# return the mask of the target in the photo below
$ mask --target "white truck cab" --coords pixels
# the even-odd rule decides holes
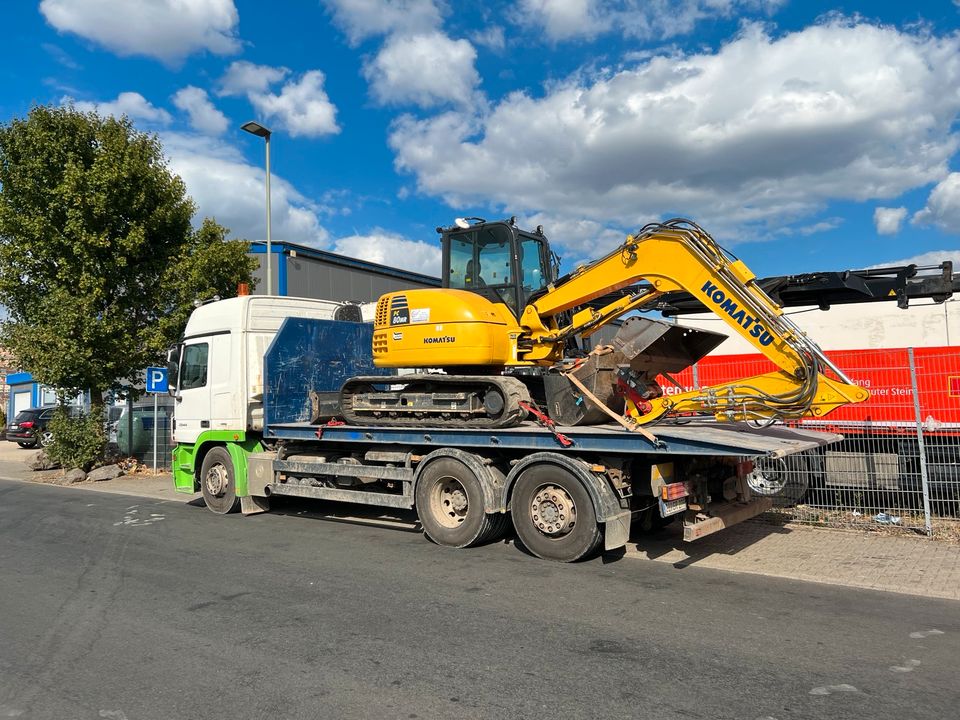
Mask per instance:
[[[174,433],[175,443],[196,444],[205,433],[237,433],[260,432],[263,427],[263,356],[285,318],[292,317],[361,321],[361,311],[358,305],[314,299],[271,296],[243,296],[202,305],[194,311],[188,321],[181,344],[170,353],[171,392],[176,398]]]

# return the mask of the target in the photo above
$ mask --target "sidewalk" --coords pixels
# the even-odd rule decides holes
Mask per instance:
[[[856,531],[834,530],[795,525],[781,526],[754,519],[692,543],[683,543],[679,526],[674,524],[658,535],[634,538],[627,546],[625,558],[639,558],[671,564],[679,571],[691,566],[929,597],[960,600],[960,545],[918,537],[895,537]],[[199,494],[174,493],[171,474],[122,476],[114,480],[65,486],[69,489],[125,494],[186,503],[198,498]],[[23,464],[0,461],[0,479],[36,481],[41,473],[31,473]]]
[[[797,525],[780,526],[754,519],[692,543],[684,543],[677,528],[671,526],[660,535],[641,539],[629,546],[627,555],[672,564],[679,569],[692,566],[930,597],[960,600],[960,545],[918,537],[896,537],[858,531],[835,530]]]

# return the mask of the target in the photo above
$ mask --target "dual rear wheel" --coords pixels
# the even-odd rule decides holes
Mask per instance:
[[[525,470],[516,481],[511,499],[511,515],[516,533],[525,548],[540,558],[568,562],[587,557],[597,550],[602,538],[591,498],[579,480],[565,468],[548,464],[537,464]],[[506,513],[486,513],[482,486],[474,471],[455,458],[439,458],[429,463],[421,474],[416,487],[416,506],[425,534],[437,544],[459,548],[472,546],[499,539],[506,529],[508,521]]]

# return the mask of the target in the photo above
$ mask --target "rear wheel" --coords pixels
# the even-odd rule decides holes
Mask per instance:
[[[430,462],[418,477],[415,494],[416,508],[425,534],[434,542],[444,546],[462,548],[495,539],[502,531],[505,518],[502,514],[489,514],[485,512],[483,490],[479,479],[465,464],[453,458],[441,457]]]
[[[226,514],[234,512],[239,508],[240,500],[236,495],[235,482],[235,473],[232,461],[228,451],[222,447],[214,447],[206,455],[202,464],[201,473],[201,489],[205,503],[210,510],[217,514]]]
[[[581,483],[570,471],[555,465],[545,463],[532,466],[524,471],[516,481],[511,500],[511,511],[515,530],[523,545],[532,553],[540,558],[565,562],[572,562],[588,556],[596,551],[602,537],[591,498]]]
[[[17,444],[22,448],[28,449],[33,448],[36,446],[36,442],[23,442],[17,441]]]

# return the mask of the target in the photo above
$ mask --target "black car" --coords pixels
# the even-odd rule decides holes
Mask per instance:
[[[30,448],[38,446],[47,447],[53,442],[53,435],[48,426],[54,415],[57,407],[47,407],[43,408],[29,408],[18,413],[12,422],[7,426],[6,439],[16,443],[24,448]],[[75,411],[71,407],[71,413]]]

